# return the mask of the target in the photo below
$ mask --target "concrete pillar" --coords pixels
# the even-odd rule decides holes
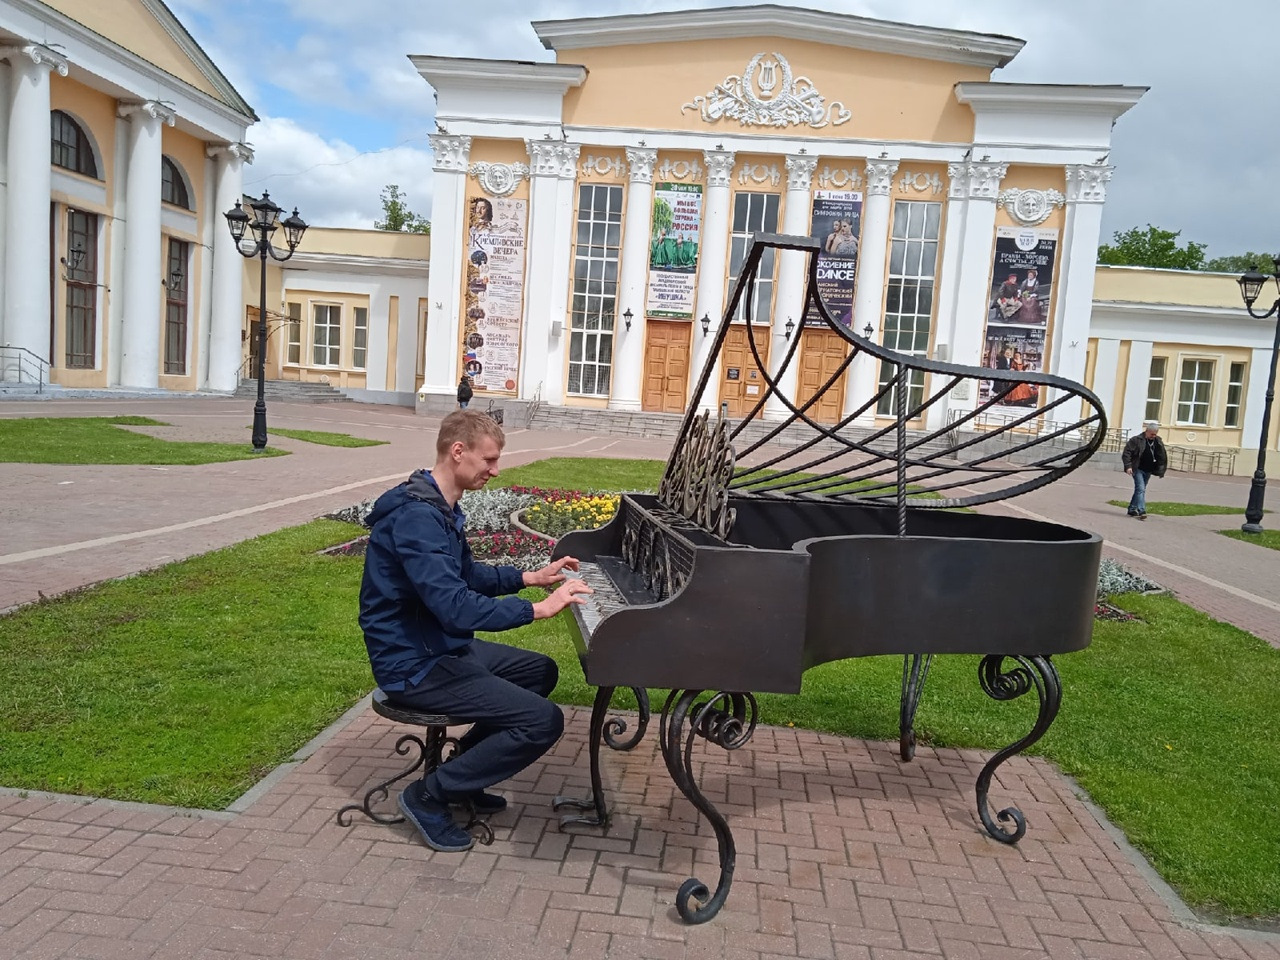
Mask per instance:
[[[544,395],[548,403],[561,404],[564,398],[565,368],[570,321],[568,306],[576,206],[575,202],[577,161],[580,151],[579,144],[566,144],[557,184],[556,215],[550,267],[551,276],[548,318],[553,335],[549,340]],[[553,334],[556,328],[561,332],[558,337]]]
[[[693,336],[697,342],[689,387],[691,400],[725,319],[725,288],[731,228],[731,195],[730,178],[735,158],[733,151],[705,150],[704,156],[707,172],[702,228],[699,249],[698,279]],[[718,409],[720,381],[721,357],[717,355],[704,392],[699,402],[699,412]],[[710,333],[703,336],[700,320],[704,315],[710,318]]]
[[[448,396],[451,405],[456,395],[461,344],[461,272],[466,249],[466,231],[465,186],[471,137],[433,134],[429,138],[434,155],[431,252],[428,280],[429,315],[425,348],[423,394]]]
[[[9,60],[9,90],[8,111],[6,215],[4,223],[3,340],[13,347],[25,348],[46,361],[54,360],[49,356],[50,294],[49,274],[51,258],[49,210],[52,181],[50,158],[51,123],[50,72],[56,70],[62,76],[68,75],[68,60],[41,44],[30,44],[0,47],[0,57]]]
[[[212,263],[212,305],[208,343],[208,379],[205,385],[209,390],[234,391],[240,378],[243,352],[241,337],[244,300],[242,288],[244,261],[231,235],[223,214],[240,205],[243,197],[243,164],[253,160],[253,151],[242,143],[207,148],[207,152],[216,162],[214,209],[207,213],[213,222]]]
[[[804,295],[808,255],[799,251],[781,251],[779,255],[778,280],[771,328],[774,337],[770,352],[770,369],[775,377],[792,344],[785,336],[786,322],[791,319],[795,327],[791,336],[799,339],[803,329]],[[810,230],[811,202],[811,180],[818,158],[804,155],[792,155],[785,158],[788,177],[782,232],[788,235],[808,236]],[[797,345],[795,356],[778,379],[778,391],[793,403],[796,399],[796,385],[798,381],[799,349]],[[792,414],[774,393],[767,401],[762,416],[766,420],[785,420]]]
[[[126,191],[125,260],[123,297],[125,313],[122,333],[121,384],[128,387],[158,388],[162,331],[161,314],[163,268],[161,242],[161,186],[162,125],[174,126],[175,115],[155,100],[140,104],[122,105],[117,112],[130,120]]]
[[[609,408],[636,411],[641,410],[641,401],[646,323],[646,285],[648,274],[653,202],[652,174],[658,151],[646,148],[626,148],[630,179],[625,209],[617,304],[619,321],[615,322],[614,375]],[[633,314],[631,330],[627,330],[620,315],[630,308]]]
[[[872,341],[881,340],[882,303],[886,282],[887,254],[892,206],[891,192],[892,178],[898,167],[898,161],[869,160],[866,165],[867,188],[863,209],[860,244],[852,319],[852,331],[860,338],[868,324],[872,329]],[[842,415],[847,417],[867,403],[875,392],[878,380],[878,361],[868,355],[856,357],[849,373]],[[858,416],[855,422],[862,425],[873,425],[876,411],[872,405]]]

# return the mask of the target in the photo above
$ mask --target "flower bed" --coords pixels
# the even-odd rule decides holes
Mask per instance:
[[[616,494],[592,494],[576,491],[555,490],[543,492],[541,499],[522,511],[521,518],[529,527],[548,536],[557,538],[573,530],[595,529],[604,525],[612,519],[617,510],[620,497]]]

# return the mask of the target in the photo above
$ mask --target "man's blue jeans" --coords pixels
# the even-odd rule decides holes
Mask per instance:
[[[1141,515],[1146,513],[1146,504],[1145,497],[1147,485],[1152,473],[1134,467],[1132,474],[1134,486],[1134,492],[1128,506],[1128,515]]]

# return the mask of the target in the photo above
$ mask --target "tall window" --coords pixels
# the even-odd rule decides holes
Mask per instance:
[[[883,346],[904,354],[922,356],[927,354],[929,346],[940,233],[941,204],[935,202],[897,201],[894,207],[882,340]],[[912,370],[909,374],[906,402],[908,411],[923,402],[924,371]],[[880,399],[877,410],[878,415],[895,415],[896,386]],[[880,389],[884,388],[896,375],[895,365],[881,364]]]
[[[51,115],[51,162],[55,166],[96,179],[99,178],[95,159],[89,139],[80,125],[67,114],[59,110],[54,110]]]
[[[622,187],[613,185],[584,184],[580,186],[575,249],[567,393],[588,396],[608,396],[610,392],[612,351],[617,302],[617,283],[621,221]]]
[[[288,319],[286,326],[287,338],[287,364],[299,364],[301,351],[301,328],[302,304],[297,302],[288,302],[286,308]]]
[[[164,156],[161,163],[162,171],[161,196],[162,201],[188,210],[192,209],[189,193],[184,179],[176,164],[169,157]]]
[[[1167,358],[1161,357],[1153,357],[1151,361],[1145,410],[1145,419],[1157,421],[1161,419],[1167,367]]]
[[[94,369],[96,352],[98,219],[97,215],[76,210],[68,210],[67,222],[66,283],[66,364],[67,368]]]
[[[341,306],[337,304],[313,304],[313,364],[321,366],[340,366],[341,319]]]
[[[734,196],[734,212],[730,254],[730,296],[743,267],[752,232],[777,233],[778,227],[779,194],[740,192]],[[776,249],[770,248],[764,251],[757,277],[752,322],[766,324],[771,321],[775,275]],[[735,313],[734,320],[741,321],[746,317],[746,294]]]
[[[188,269],[189,243],[171,238],[168,243],[166,290],[165,339],[164,373],[169,374],[185,375],[187,370],[188,308]]]
[[[1246,364],[1242,362],[1234,362],[1230,364],[1224,419],[1224,425],[1228,427],[1240,427],[1241,413]]]
[[[1202,426],[1208,426],[1214,362],[1209,360],[1185,359],[1182,363],[1177,411],[1177,421],[1182,424]]]
[[[366,368],[368,328],[368,309],[364,307],[354,307],[353,357],[352,364],[354,368],[361,369]]]

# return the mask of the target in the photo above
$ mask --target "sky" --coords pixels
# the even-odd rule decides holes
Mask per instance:
[[[1280,33],[1280,3],[1270,0],[948,0],[775,0],[782,5],[1019,37],[1027,44],[1010,65],[993,73],[992,80],[1037,83],[1122,84],[1152,88],[1116,125],[1110,162],[1115,168],[1104,213],[1103,240],[1118,231],[1151,223],[1208,246],[1207,256],[1280,249],[1280,194],[1276,189],[1280,133],[1269,98],[1275,61],[1268,46]],[[270,190],[273,198],[317,226],[370,227],[383,211],[378,197],[385,184],[397,183],[414,213],[431,215],[431,153],[427,135],[435,129],[433,92],[407,59],[412,54],[552,61],[529,25],[534,20],[744,5],[748,0],[486,0],[472,4],[451,0],[169,0],[169,5],[262,119],[248,131],[257,158],[245,171],[246,194]],[[697,78],[690,91],[703,93],[707,78]],[[856,99],[841,97],[855,111]]]

